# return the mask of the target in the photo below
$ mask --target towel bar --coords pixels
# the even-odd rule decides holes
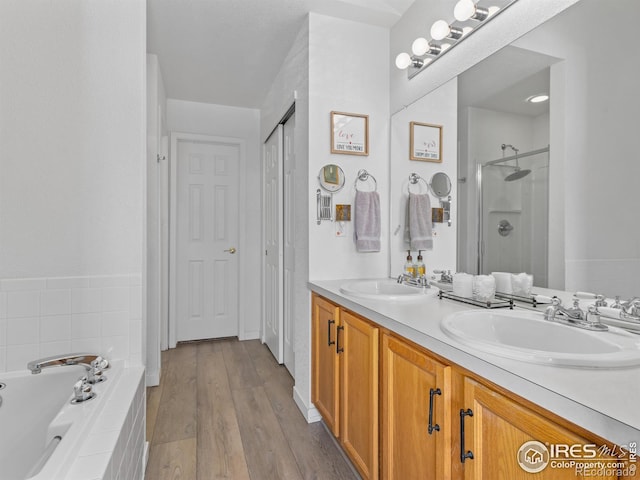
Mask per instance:
[[[421,179],[427,188],[427,192],[429,192],[429,185],[426,180],[416,173],[411,173],[409,176],[409,183],[407,187],[409,193],[411,193],[411,185],[416,185]]]
[[[373,180],[374,184],[374,191],[377,191],[377,182],[374,176],[370,174],[367,170],[363,169],[362,169],[358,171],[356,179],[354,182],[354,187],[357,191],[358,190],[357,186],[359,181],[361,182],[365,182],[370,178]]]

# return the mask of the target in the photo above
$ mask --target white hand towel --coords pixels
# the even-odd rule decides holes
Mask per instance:
[[[356,191],[354,206],[354,221],[355,225],[354,232],[354,236],[356,244],[356,248],[358,252],[376,252],[380,251],[380,235],[381,231],[380,212],[380,199],[377,191]]]
[[[433,248],[432,231],[432,215],[429,194],[416,194],[410,193],[408,202],[410,246],[411,250],[425,250]]]

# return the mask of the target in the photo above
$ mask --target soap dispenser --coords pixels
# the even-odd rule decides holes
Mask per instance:
[[[415,266],[413,262],[410,250],[407,251],[408,255],[404,267],[404,273],[413,277],[417,276],[416,275],[416,271]]]
[[[421,250],[419,250],[417,260],[415,266],[415,274],[418,278],[422,278],[425,276],[426,272],[426,267],[424,263],[423,258],[421,254]]]

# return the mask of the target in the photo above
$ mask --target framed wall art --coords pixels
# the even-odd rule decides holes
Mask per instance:
[[[442,163],[442,126],[416,122],[410,122],[410,160],[424,161]]]
[[[366,156],[369,152],[368,139],[368,115],[331,111],[331,153],[339,154],[360,155]]]

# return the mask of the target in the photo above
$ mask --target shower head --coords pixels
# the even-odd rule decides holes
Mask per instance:
[[[522,178],[526,176],[531,173],[531,170],[527,169],[522,169],[518,167],[513,167],[516,168],[514,172],[506,176],[504,180],[508,182],[517,180]]]

